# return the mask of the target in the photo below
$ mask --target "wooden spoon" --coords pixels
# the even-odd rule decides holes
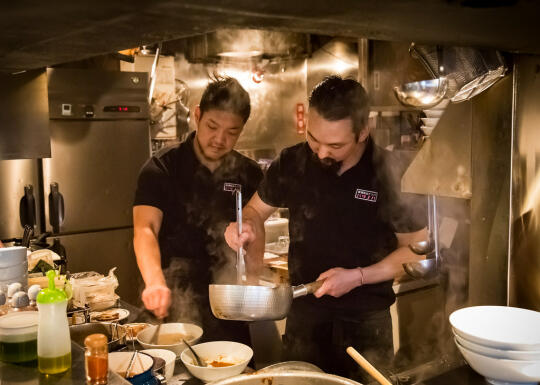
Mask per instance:
[[[374,367],[357,351],[352,347],[347,347],[346,351],[364,370],[382,385],[394,385],[388,380]]]

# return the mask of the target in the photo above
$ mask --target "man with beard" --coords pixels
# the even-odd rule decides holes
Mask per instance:
[[[420,198],[411,196],[408,202],[400,191],[399,179],[392,169],[392,154],[376,146],[368,133],[368,97],[361,85],[354,80],[333,76],[327,78],[315,87],[309,99],[307,141],[285,149],[271,165],[256,193],[243,210],[243,233],[238,235],[235,222],[229,225],[224,236],[233,250],[243,245],[249,255],[262,257],[264,246],[264,221],[277,207],[288,207],[290,242],[288,261],[291,285],[297,285],[322,279],[322,285],[313,295],[295,299],[287,318],[284,345],[284,359],[308,361],[328,372],[363,380],[357,366],[345,353],[346,346],[353,346],[379,368],[389,368],[393,354],[392,329],[389,308],[396,298],[392,289],[393,278],[402,272],[402,263],[417,259],[406,245],[426,238],[424,206],[419,204],[421,211],[414,215],[409,204]]]
[[[234,279],[235,256],[224,242],[223,233],[227,224],[235,218],[235,189],[241,189],[246,202],[253,195],[262,176],[262,172],[256,163],[233,150],[250,114],[250,97],[235,78],[219,78],[209,83],[194,113],[197,128],[182,144],[164,149],[151,158],[143,167],[139,176],[133,211],[134,225],[134,246],[138,266],[145,283],[142,299],[144,306],[161,319],[170,313],[169,321],[199,321],[203,329],[203,340],[233,340],[249,344],[249,330],[247,324],[240,322],[225,322],[214,318],[209,307],[208,285],[214,282],[213,272],[219,273],[222,278],[227,270]],[[257,265],[247,258],[245,267],[249,276],[256,275]]]

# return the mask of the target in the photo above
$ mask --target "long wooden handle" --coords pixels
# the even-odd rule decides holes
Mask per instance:
[[[346,351],[364,370],[382,385],[392,385],[392,383],[388,380],[374,367],[357,351],[352,347],[347,347]]]

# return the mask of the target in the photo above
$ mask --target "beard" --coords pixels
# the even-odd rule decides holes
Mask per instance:
[[[312,159],[319,167],[328,172],[335,174],[337,174],[340,169],[342,165],[342,161],[338,161],[332,158],[327,157],[327,158],[320,159],[317,155],[316,153],[312,153]]]

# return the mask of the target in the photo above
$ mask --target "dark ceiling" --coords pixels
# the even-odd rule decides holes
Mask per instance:
[[[36,68],[79,60],[137,46],[178,39],[225,27],[234,27],[285,30],[335,36],[365,37],[371,39],[443,44],[488,46],[511,52],[540,53],[540,1],[492,0],[298,0],[183,0],[79,1],[22,1],[3,2],[0,17],[0,70],[11,71]]]

